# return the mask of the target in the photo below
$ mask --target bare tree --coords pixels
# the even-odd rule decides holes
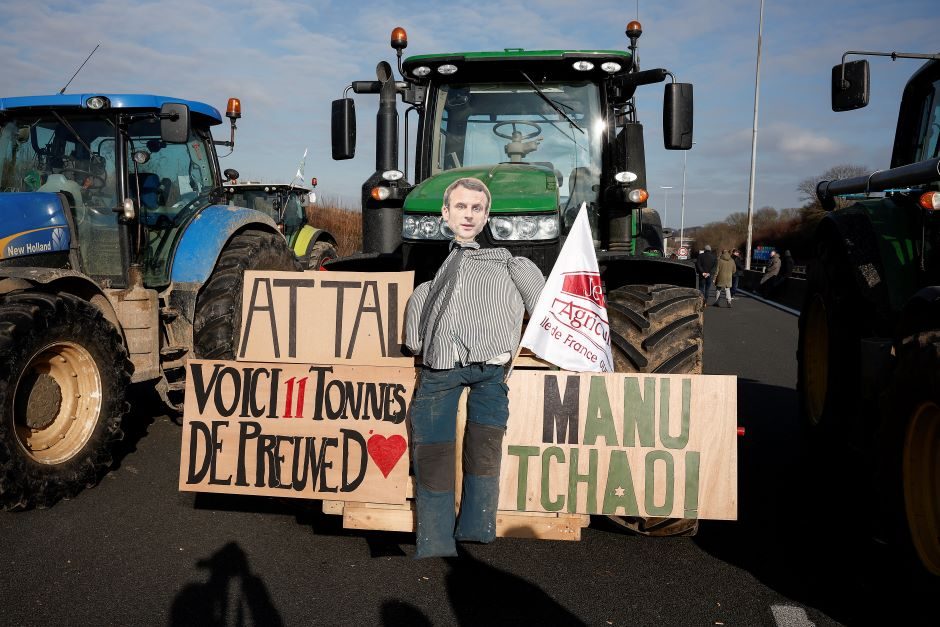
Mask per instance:
[[[805,208],[810,208],[821,209],[820,204],[816,195],[816,185],[821,181],[829,181],[855,177],[869,174],[870,170],[864,166],[853,164],[840,164],[830,168],[820,175],[807,178],[800,182],[796,189],[800,192],[800,198],[805,204]],[[837,206],[844,206],[847,202],[837,199]]]

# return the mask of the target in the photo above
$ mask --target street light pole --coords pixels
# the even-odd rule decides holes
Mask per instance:
[[[761,60],[762,32],[764,9],[764,0],[761,0],[760,5],[758,38],[757,43],[757,54],[755,84],[754,109],[753,118],[751,160],[747,216],[747,233],[745,267],[748,271],[751,267],[753,224],[753,212],[756,166],[757,135],[760,71]]]
[[[661,189],[665,190],[663,221],[664,229],[667,218],[668,214],[668,190],[673,189],[673,186],[660,186],[660,190]],[[663,251],[664,256],[668,256],[668,248],[667,244],[668,238],[664,236],[663,240],[664,252]]]

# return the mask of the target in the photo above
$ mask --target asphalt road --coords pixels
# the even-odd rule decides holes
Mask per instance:
[[[344,531],[338,517],[321,514],[317,503],[177,492],[180,429],[166,416],[147,417],[155,402],[142,398],[136,411],[146,425],[129,439],[116,468],[98,486],[48,510],[0,514],[0,624],[7,625],[602,625],[803,625],[940,623],[940,584],[911,568],[904,556],[871,534],[873,511],[865,497],[810,469],[801,439],[796,407],[796,316],[744,297],[730,309],[709,307],[706,312],[706,373],[739,376],[739,422],[747,431],[739,441],[739,521],[703,523],[695,538],[651,539],[624,534],[604,519],[596,518],[579,543],[499,538],[493,545],[464,545],[458,558],[415,561],[412,534]]]

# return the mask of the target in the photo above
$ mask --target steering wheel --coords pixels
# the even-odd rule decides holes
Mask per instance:
[[[496,124],[492,129],[494,134],[501,138],[513,141],[527,140],[541,135],[542,130],[539,124],[532,122],[517,120],[511,120]],[[514,138],[511,134],[507,134],[499,132],[500,127],[511,125],[513,133],[517,132],[516,125],[524,126],[536,129],[532,133],[524,134],[518,138]]]

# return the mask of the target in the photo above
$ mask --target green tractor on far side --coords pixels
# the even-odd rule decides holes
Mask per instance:
[[[876,52],[847,52],[832,72],[832,107],[835,112],[856,109],[868,104],[869,68],[867,60],[845,62],[845,55],[853,54],[928,59],[906,84],[901,101],[890,168],[851,179],[819,182],[816,194],[828,212],[815,233],[817,261],[809,267],[807,297],[799,320],[798,389],[803,416],[815,451],[830,459],[836,451],[852,450],[861,453],[861,473],[853,466],[852,479],[861,478],[864,494],[887,516],[872,515],[872,519],[897,521],[895,535],[909,539],[922,566],[933,575],[940,575],[940,54],[911,54]],[[836,210],[836,197],[862,193],[863,198]]]

